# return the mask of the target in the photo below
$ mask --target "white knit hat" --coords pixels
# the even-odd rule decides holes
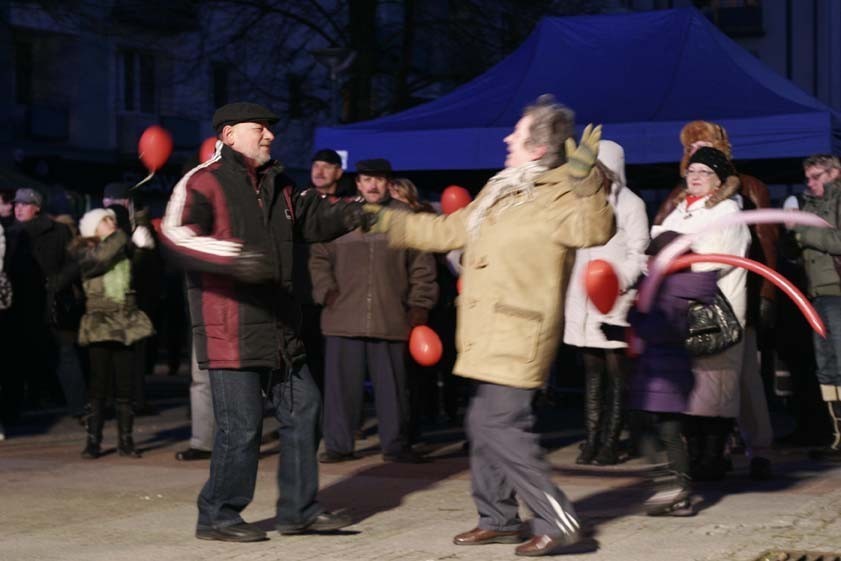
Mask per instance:
[[[81,219],[79,223],[79,230],[82,237],[94,237],[96,234],[96,230],[99,224],[105,217],[110,217],[116,221],[116,215],[114,211],[110,209],[97,208],[87,212]]]

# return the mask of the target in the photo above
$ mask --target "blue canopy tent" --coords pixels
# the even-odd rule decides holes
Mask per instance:
[[[518,119],[523,107],[547,91],[575,111],[577,124],[604,123],[604,136],[624,145],[628,164],[648,164],[680,160],[679,130],[686,122],[698,119],[715,121],[727,129],[737,159],[757,159],[799,157],[820,152],[838,152],[841,145],[841,119],[837,113],[764,65],[721,32],[694,8],[617,15],[546,18],[516,51],[481,76],[438,99],[392,116],[338,127],[317,128],[315,146],[347,151],[349,161],[385,156],[400,170],[443,170],[500,169],[506,153],[502,140]]]

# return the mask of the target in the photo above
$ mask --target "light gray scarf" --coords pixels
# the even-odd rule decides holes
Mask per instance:
[[[548,168],[537,161],[532,161],[522,165],[504,169],[492,177],[484,188],[482,196],[467,219],[467,229],[468,235],[471,239],[475,238],[482,223],[495,203],[511,193],[522,191],[525,195],[525,200],[531,200],[535,179]],[[499,213],[514,204],[513,199],[510,205],[500,208]]]

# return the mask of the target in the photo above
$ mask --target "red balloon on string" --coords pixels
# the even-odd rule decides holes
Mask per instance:
[[[207,162],[215,153],[215,146],[217,139],[216,137],[207,137],[202,143],[199,150],[199,162],[202,163]]]
[[[409,343],[410,354],[417,363],[423,366],[431,366],[437,363],[441,359],[443,348],[441,340],[435,332],[427,326],[420,325],[413,328],[410,334]]]
[[[466,206],[472,201],[472,197],[467,189],[456,185],[450,185],[443,190],[441,197],[441,207],[443,212],[448,215]]]
[[[164,165],[171,154],[173,149],[173,140],[171,134],[159,125],[152,125],[143,132],[138,143],[138,147],[139,157],[149,171],[153,173],[159,169]]]
[[[619,280],[612,265],[609,262],[599,259],[588,262],[585,268],[584,278],[585,290],[589,298],[601,313],[606,314],[612,309],[619,294]]]

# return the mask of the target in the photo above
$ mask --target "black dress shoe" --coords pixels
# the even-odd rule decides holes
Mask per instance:
[[[252,542],[263,541],[268,539],[265,531],[254,525],[243,522],[241,523],[223,527],[217,527],[209,529],[197,529],[196,534],[197,539],[233,542]]]
[[[298,526],[278,526],[277,529],[280,534],[285,535],[292,535],[306,533],[333,532],[341,529],[352,524],[351,517],[343,513],[333,513],[325,511],[314,518],[313,520],[306,524]]]
[[[348,453],[340,453],[327,450],[318,455],[318,461],[321,463],[337,463],[355,460],[359,458],[352,452]]]
[[[598,550],[598,542],[590,538],[584,538],[578,533],[554,537],[546,535],[535,535],[530,540],[514,549],[517,556],[539,556],[584,553],[592,552]]]
[[[383,459],[385,462],[418,464],[431,462],[429,461],[431,460],[411,450],[405,450],[397,454],[384,454]]]
[[[179,461],[186,461],[203,460],[208,459],[212,456],[210,451],[201,450],[193,448],[188,448],[188,449],[180,451],[175,454],[175,458]]]

